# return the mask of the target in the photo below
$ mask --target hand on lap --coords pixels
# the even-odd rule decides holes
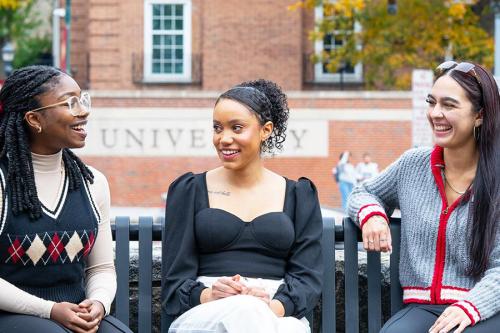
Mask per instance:
[[[471,324],[471,320],[464,311],[460,308],[456,306],[448,306],[445,310],[430,329],[429,328],[429,333],[446,333],[450,332],[457,333],[461,333]]]
[[[105,315],[105,310],[103,304],[98,301],[94,300],[86,299],[79,304],[79,307],[86,310],[86,314],[85,312],[78,313],[78,316],[88,322],[94,322],[97,318],[98,322],[97,325],[98,325]]]
[[[97,332],[100,319],[97,318],[91,321],[88,321],[82,318],[81,316],[89,314],[88,308],[83,308],[76,304],[65,302],[55,303],[51,311],[50,318],[55,321],[59,323],[65,327],[76,333],[93,333]]]
[[[240,281],[240,275],[236,275],[232,277],[222,277],[217,280],[210,288],[203,290],[201,297],[201,303],[202,303],[240,294],[242,294],[242,292],[246,292],[247,287]]]

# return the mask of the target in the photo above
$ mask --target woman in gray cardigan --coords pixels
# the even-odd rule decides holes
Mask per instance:
[[[349,198],[348,213],[361,226],[365,250],[389,252],[392,246],[387,216],[397,207],[401,210],[402,231],[401,242],[400,278],[406,307],[392,317],[380,331],[385,333],[402,332],[408,333],[485,332],[496,332],[500,326],[500,284],[499,179],[499,143],[500,101],[498,88],[492,75],[481,66],[465,62],[459,63],[448,61],[437,67],[438,76],[427,99],[428,105],[427,114],[436,144],[433,149],[423,148],[409,150],[381,174],[359,185]]]

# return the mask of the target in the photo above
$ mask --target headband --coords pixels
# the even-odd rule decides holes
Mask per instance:
[[[256,88],[248,86],[237,86],[230,89],[221,95],[220,98],[227,98],[232,99],[241,103],[247,106],[252,110],[264,121],[272,121],[272,106],[271,102],[267,96],[261,91]]]

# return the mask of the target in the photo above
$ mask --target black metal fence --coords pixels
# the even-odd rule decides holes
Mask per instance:
[[[117,290],[115,304],[115,316],[123,322],[128,325],[131,317],[137,315],[139,333],[152,332],[152,249],[153,241],[160,241],[164,224],[164,218],[140,217],[138,223],[131,223],[129,217],[117,217],[112,227],[113,237],[116,241],[116,254]],[[324,229],[322,243],[325,267],[321,305],[321,316],[320,321],[313,321],[312,313],[307,316],[312,325],[313,331],[320,331],[324,333],[336,333],[335,251],[343,242],[344,253],[345,295],[345,333],[358,333],[360,317],[359,311],[358,260],[358,245],[361,240],[359,228],[348,218],[344,219],[342,225],[335,226],[333,218],[323,218]],[[370,252],[367,259],[368,293],[368,333],[378,333],[382,325],[381,268],[380,253]],[[400,219],[391,219],[391,231],[393,242],[393,250],[390,260],[390,290],[391,314],[397,312],[402,306],[402,292],[400,284],[398,271],[400,243]],[[130,314],[130,284],[129,280],[130,262],[130,241],[139,241],[138,270],[138,314]],[[162,327],[169,327],[172,318],[165,318],[162,313],[161,323]]]

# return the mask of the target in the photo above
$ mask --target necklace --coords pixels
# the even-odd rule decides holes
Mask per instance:
[[[448,184],[448,185],[452,191],[460,195],[462,195],[466,193],[466,192],[470,187],[472,183],[463,191],[459,191],[454,188],[451,183],[447,180],[445,172],[443,170],[443,177],[446,184]]]

